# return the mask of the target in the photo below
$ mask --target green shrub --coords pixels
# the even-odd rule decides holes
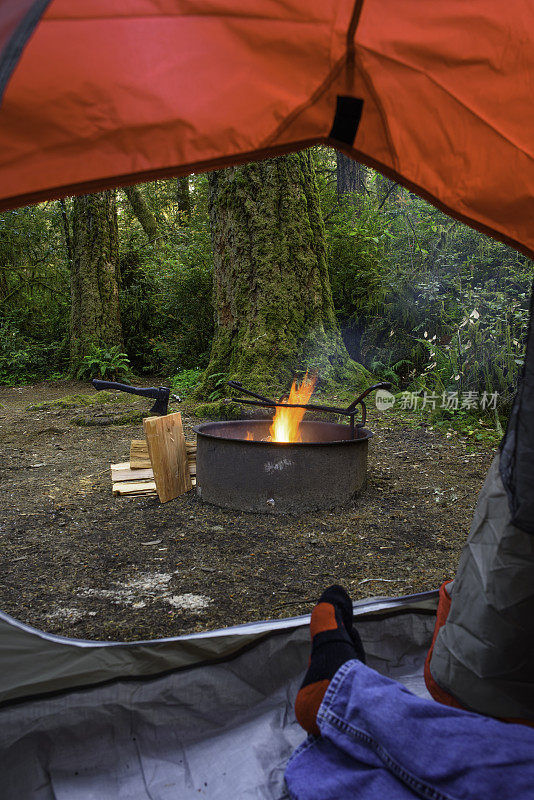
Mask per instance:
[[[127,354],[121,352],[118,346],[111,347],[92,345],[89,353],[85,355],[79,368],[76,374],[77,379],[92,378],[110,378],[114,380],[122,378],[128,375],[130,363]]]
[[[166,215],[159,218],[161,234],[156,245],[143,249],[135,238],[130,239],[130,250],[124,253],[121,259],[121,316],[126,349],[135,368],[141,371],[171,374],[207,365],[214,330],[213,285],[213,262],[207,212],[202,186],[207,180],[202,176],[196,181],[199,199],[185,225],[182,211],[176,216],[176,207],[171,204]]]
[[[0,321],[0,383],[7,384],[26,383],[37,380],[51,378],[55,367],[65,361],[62,352],[64,342],[41,342],[24,335],[14,320],[10,318]],[[63,371],[59,374],[63,376]]]
[[[185,397],[192,393],[192,392],[198,384],[203,373],[203,369],[199,367],[196,368],[183,370],[171,378],[171,385],[181,397]]]
[[[387,230],[380,215],[369,200],[357,195],[352,195],[345,202],[339,205],[329,218],[327,232],[329,274],[336,316],[349,352],[354,359],[360,360],[360,340],[362,331],[370,318],[376,314],[384,299],[385,289],[383,278],[384,249],[387,245]]]
[[[153,340],[165,325],[158,307],[158,297],[159,285],[151,273],[143,265],[140,252],[128,251],[121,255],[120,267],[121,279],[119,299],[122,329],[125,348],[133,368],[140,372],[160,372],[164,367],[153,345]]]

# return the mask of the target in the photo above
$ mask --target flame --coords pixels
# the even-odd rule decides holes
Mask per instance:
[[[252,432],[248,431],[245,437],[245,440],[248,441],[253,441],[253,436]]]
[[[305,414],[305,409],[277,407],[270,430],[271,442],[289,443],[302,441],[299,431],[300,424]],[[309,375],[307,371],[299,387],[294,379],[289,396],[286,400],[280,401],[292,404],[307,404],[314,390],[318,377],[314,374]]]

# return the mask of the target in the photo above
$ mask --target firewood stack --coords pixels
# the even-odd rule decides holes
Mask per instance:
[[[196,484],[196,441],[186,441],[183,433],[180,413],[159,417],[152,417],[144,420],[145,439],[131,441],[129,461],[111,465],[112,490],[114,495],[127,496],[158,495],[161,502],[166,502],[184,493]]]

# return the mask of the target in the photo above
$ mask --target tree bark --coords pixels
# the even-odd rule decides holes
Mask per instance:
[[[146,235],[150,242],[154,242],[158,234],[156,218],[151,211],[137,186],[123,187],[123,190],[129,201],[132,208],[133,212],[141,225]]]
[[[76,370],[85,355],[91,350],[91,346],[123,346],[119,307],[118,231],[115,191],[107,191],[74,198],[72,219],[73,231],[73,261],[71,273],[71,332],[70,349],[71,369]]]
[[[338,197],[341,199],[344,195],[355,192],[363,192],[365,189],[365,178],[364,169],[362,165],[340,152],[336,150],[336,180]]]
[[[68,262],[69,267],[72,267],[73,259],[73,252],[72,239],[66,204],[64,199],[60,199],[59,202],[61,213],[62,223]]]
[[[325,236],[316,181],[310,153],[305,152],[212,173],[209,177],[209,204],[214,260],[214,296],[216,312],[216,332],[203,386],[204,390],[214,386],[217,374],[240,380],[257,389],[288,389],[294,373],[307,368],[318,372],[324,382],[346,380],[353,365],[343,344],[335,317],[327,266]]]
[[[181,177],[176,179],[176,197],[179,209],[179,210],[183,212],[186,219],[190,218],[191,208],[189,180],[189,176]]]

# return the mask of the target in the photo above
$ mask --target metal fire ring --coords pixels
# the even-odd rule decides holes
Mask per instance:
[[[297,514],[308,511],[331,508],[349,503],[364,487],[366,482],[368,442],[373,433],[364,428],[357,426],[352,439],[351,426],[321,421],[302,421],[299,428],[303,441],[296,443],[276,443],[260,440],[269,436],[270,420],[239,420],[201,424],[194,429],[197,435],[197,494],[202,500],[220,506],[248,512],[279,514]],[[246,432],[253,432],[254,440],[245,440]]]

